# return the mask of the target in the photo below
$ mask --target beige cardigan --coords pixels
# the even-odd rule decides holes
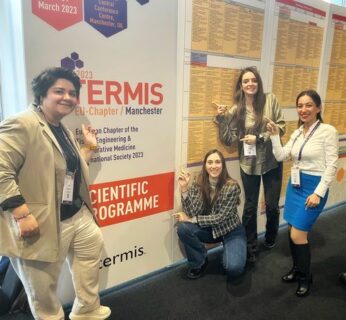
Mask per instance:
[[[32,105],[29,109],[0,123],[0,203],[11,197],[22,194],[30,211],[34,215],[38,222],[41,234],[28,238],[19,238],[17,225],[9,211],[0,211],[0,255],[20,257],[25,259],[52,262],[57,260],[59,249],[59,238],[60,206],[66,169],[66,162],[61,149],[42,114]],[[88,187],[88,166],[79,152],[81,168],[81,176],[80,195],[92,213],[91,202]],[[78,144],[70,131],[65,128],[73,145],[80,151]]]

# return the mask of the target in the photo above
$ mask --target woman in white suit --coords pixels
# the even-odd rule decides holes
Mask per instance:
[[[31,82],[35,101],[29,109],[2,122],[0,127],[0,255],[9,256],[12,264],[24,285],[34,319],[64,319],[64,312],[56,293],[57,283],[63,262],[67,258],[72,275],[76,296],[69,319],[107,319],[112,311],[107,307],[101,306],[98,291],[100,254],[103,246],[103,238],[92,212],[91,202],[88,190],[88,163],[97,145],[95,131],[89,126],[82,125],[84,144],[81,149],[72,134],[60,121],[73,111],[78,102],[81,84],[78,76],[72,71],[61,68],[50,68],[41,73]]]

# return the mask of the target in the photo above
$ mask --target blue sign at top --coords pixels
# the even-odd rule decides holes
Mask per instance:
[[[149,0],[138,0],[136,1],[142,5],[146,5],[145,4],[149,3]]]
[[[89,0],[84,2],[84,18],[86,22],[106,37],[109,37],[127,28],[127,0]]]

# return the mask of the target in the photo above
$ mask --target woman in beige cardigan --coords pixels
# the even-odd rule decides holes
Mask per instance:
[[[112,311],[107,307],[101,306],[98,291],[99,260],[103,244],[102,234],[94,219],[88,189],[88,163],[97,144],[95,132],[90,126],[82,126],[84,145],[81,149],[72,134],[60,121],[73,111],[79,100],[80,80],[74,72],[61,68],[52,68],[44,71],[33,80],[32,87],[35,101],[29,109],[2,122],[0,127],[0,255],[9,256],[12,264],[23,283],[33,316],[37,319],[64,319],[64,312],[56,293],[57,283],[63,262],[67,258],[72,275],[76,296],[69,319],[107,319]]]

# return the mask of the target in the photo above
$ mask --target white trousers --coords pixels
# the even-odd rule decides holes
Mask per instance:
[[[57,284],[63,263],[67,259],[73,282],[76,297],[73,305],[72,312],[76,314],[81,314],[94,310],[99,307],[100,303],[99,294],[99,266],[101,251],[103,247],[103,239],[102,234],[99,228],[96,224],[88,208],[83,205],[81,209],[72,217],[61,222],[60,244],[59,260],[53,263],[21,259],[22,258],[10,258],[13,266],[24,286],[34,318],[38,320],[64,320],[64,314],[63,309],[57,295]]]

